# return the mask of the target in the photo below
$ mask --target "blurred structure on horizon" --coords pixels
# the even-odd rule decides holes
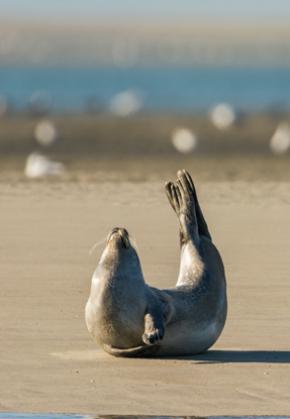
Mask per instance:
[[[251,23],[229,20],[220,21],[206,20],[186,20],[182,23],[170,21],[118,21],[112,19],[79,24],[68,22],[54,24],[34,21],[29,22],[2,21],[0,27],[0,61],[2,66],[78,66],[111,66],[124,67],[149,65],[158,66],[184,66],[188,65],[211,66],[290,66],[290,27],[288,23],[280,22]]]

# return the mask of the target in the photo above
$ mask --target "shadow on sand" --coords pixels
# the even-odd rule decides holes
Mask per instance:
[[[182,357],[183,360],[189,360],[194,361],[199,364],[202,363],[251,363],[290,363],[290,351],[259,350],[211,350],[205,353],[189,357]]]

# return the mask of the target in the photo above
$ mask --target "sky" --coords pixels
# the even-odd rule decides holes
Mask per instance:
[[[39,19],[70,20],[91,20],[104,17],[109,18],[114,18],[118,17],[124,19],[132,17],[157,18],[180,18],[187,17],[219,19],[230,17],[247,20],[289,20],[290,25],[290,0],[172,0],[147,0],[143,1],[133,0],[19,0],[0,0],[0,20],[6,19],[29,20],[37,18]]]

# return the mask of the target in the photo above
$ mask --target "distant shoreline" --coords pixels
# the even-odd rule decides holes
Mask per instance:
[[[272,23],[243,22],[226,20],[215,23],[210,20],[201,21],[195,20],[186,20],[182,23],[171,21],[148,21],[142,22],[137,19],[136,21],[108,20],[92,22],[86,24],[73,22],[25,22],[5,21],[0,24],[0,35],[1,39],[0,54],[1,63],[6,65],[13,64],[21,65],[83,64],[87,63],[91,65],[102,64],[132,65],[151,64],[192,64],[211,65],[215,64],[240,66],[247,65],[285,65],[290,66],[290,30],[288,22]]]

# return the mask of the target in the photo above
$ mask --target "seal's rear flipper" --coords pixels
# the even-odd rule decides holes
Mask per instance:
[[[180,211],[180,207],[179,198],[177,194],[177,189],[173,182],[166,182],[165,184],[165,188],[168,200],[175,213],[179,216]]]
[[[180,234],[181,244],[184,244],[190,236],[196,241],[200,235],[206,237],[211,240],[211,236],[199,204],[194,184],[190,175],[186,170],[179,170],[177,174],[178,178],[176,184],[168,182],[164,185],[169,202],[179,219],[180,223]]]
[[[104,345],[103,347],[105,351],[111,355],[118,357],[149,357],[154,355],[158,352],[159,346],[157,345],[152,345],[148,346],[148,345],[129,348],[119,348],[113,347],[109,345]]]
[[[195,197],[191,185],[188,180],[183,171],[178,171],[176,184],[170,182],[166,183],[165,187],[168,199],[171,205],[178,217],[180,225],[180,237],[181,245],[185,244],[188,240],[193,240],[193,242],[198,243],[199,241],[199,236],[198,225],[195,206]]]
[[[179,220],[180,226],[180,244],[181,246],[188,241],[190,237],[195,237],[195,241],[198,241],[198,233],[197,222],[194,223],[195,227],[195,232],[189,233],[189,230],[192,230],[192,222],[184,210],[183,200],[181,194],[180,190],[177,185],[169,181],[165,186],[168,199],[173,209],[177,215]]]
[[[197,196],[196,190],[191,176],[187,171],[183,169],[182,173],[187,183],[193,194],[194,198],[196,215],[198,226],[199,234],[204,236],[211,240],[211,236],[206,222],[201,209]]]

